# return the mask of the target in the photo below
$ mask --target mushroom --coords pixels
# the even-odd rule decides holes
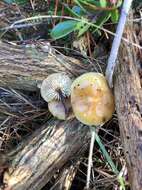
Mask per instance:
[[[91,72],[82,75],[75,80],[72,84],[71,89],[71,102],[74,114],[78,120],[87,125],[94,125],[96,126],[101,125],[108,121],[112,116],[114,112],[114,98],[111,91],[105,78],[102,74],[93,72]]]
[[[89,158],[88,165],[87,180],[87,184],[86,186],[88,190],[89,188],[92,160],[93,148],[96,135],[97,135],[94,128],[91,127],[97,126],[101,126],[109,120],[112,116],[115,110],[114,99],[113,95],[109,87],[106,78],[100,73],[90,72],[82,75],[75,79],[71,86],[71,103],[74,114],[79,121],[86,125],[90,126],[92,136],[91,139]]]
[[[48,102],[48,106],[49,110],[52,114],[54,116],[60,119],[64,120],[68,114],[68,106],[66,106],[66,101],[64,100],[70,96],[70,94],[72,81],[71,80],[66,74],[62,73],[55,73],[50,75],[45,79],[44,79],[40,87],[40,90],[42,98],[47,102]]]
[[[66,74],[62,73],[55,73],[50,75],[45,79],[44,79],[41,85],[40,91],[41,89],[41,95],[44,100],[48,102],[52,101],[53,100],[59,100],[63,97],[69,97],[70,95],[70,91],[72,82],[71,80]]]
[[[52,101],[48,103],[48,108],[50,112],[51,112],[53,116],[61,120],[65,120],[67,116],[67,114],[69,111],[71,107],[70,101],[69,99],[65,99],[65,108],[62,102],[57,100],[52,100]],[[67,112],[65,111],[67,110]],[[66,110],[65,109],[66,107]]]

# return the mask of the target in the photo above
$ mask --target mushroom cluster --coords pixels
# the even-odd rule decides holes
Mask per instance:
[[[67,106],[68,106],[70,102],[65,99],[71,95],[71,104],[74,114],[79,121],[86,125],[90,126],[92,136],[90,146],[88,166],[87,177],[87,183],[86,187],[89,189],[92,161],[93,147],[96,133],[92,127],[102,125],[107,122],[111,118],[113,114],[115,109],[114,102],[114,98],[112,93],[109,87],[106,78],[100,73],[90,72],[82,75],[75,79],[73,83],[70,78],[66,75],[61,73],[56,73],[49,76],[42,82],[41,89],[41,95],[44,100],[48,102],[48,107],[53,116],[57,117],[58,119],[65,120],[68,112]]]
[[[70,95],[72,81],[71,80],[66,74],[62,73],[55,73],[50,75],[44,80],[43,81],[40,87],[40,92],[43,99],[47,102],[48,102],[48,106],[49,110],[52,114],[54,116],[61,120],[65,120],[67,116],[68,112],[68,102],[69,100],[67,99]]]
[[[114,103],[114,98],[112,93],[109,87],[106,78],[100,73],[90,72],[82,75],[77,78],[72,82],[70,78],[66,74],[62,73],[55,73],[48,76],[42,83],[40,89],[41,95],[44,100],[48,102],[48,107],[53,116],[57,117],[58,119],[65,120],[68,112],[69,100],[68,98],[71,94],[71,104],[74,114],[79,121],[87,125],[91,126],[95,125],[96,126],[101,125],[108,121],[111,118],[115,108]]]

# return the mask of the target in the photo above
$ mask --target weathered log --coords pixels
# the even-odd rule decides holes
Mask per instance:
[[[41,189],[50,179],[57,169],[61,168],[74,153],[79,151],[83,144],[87,144],[86,137],[88,140],[88,129],[84,128],[81,128],[77,121],[71,121],[73,122],[66,121],[70,123],[62,122],[61,124],[57,122],[55,131],[55,135],[50,138],[50,136],[46,143],[45,141],[48,135],[47,125],[39,130],[34,137],[30,137],[29,144],[27,141],[25,144],[25,148],[18,153],[9,167],[8,172],[4,174],[4,179],[7,184],[7,188],[16,189],[35,190]],[[46,44],[38,44],[30,46],[19,46],[6,43],[0,42],[0,86],[16,88],[17,89],[28,90],[32,91],[37,89],[37,85],[45,78],[50,74],[56,72],[64,72],[68,74],[72,78],[81,74],[87,71],[95,70],[96,66],[92,67],[94,65],[88,64],[84,64],[77,60],[76,59],[57,54],[51,46]],[[58,148],[58,152],[55,151],[55,142]],[[48,150],[45,155],[44,151],[47,147]],[[56,137],[62,132],[60,138]],[[64,151],[68,147],[69,152]],[[58,127],[59,124],[62,127]],[[50,144],[51,148],[48,147]],[[42,144],[39,146],[40,142]],[[38,177],[40,179],[38,182]],[[81,139],[79,143],[80,137]],[[32,165],[34,162],[34,166]]]
[[[33,189],[39,190],[47,183],[54,174],[56,170],[61,168],[74,154],[80,150],[83,144],[87,144],[89,136],[89,132],[88,128],[82,128],[80,124],[76,120],[71,121],[59,122],[55,121],[55,130],[53,135],[51,137],[49,134],[48,124],[37,131],[34,135],[34,137],[29,137],[29,139],[18,153],[9,167],[8,172],[4,174],[4,179],[8,189],[16,190],[20,189],[35,190]],[[53,49],[49,46],[37,46],[39,45],[33,47],[17,46],[1,42],[0,43],[0,86],[9,87],[25,90],[37,90],[37,84],[50,74],[56,72],[65,72],[73,77],[85,72],[91,68],[89,64],[84,67],[83,63],[82,63],[75,59],[66,57],[62,55],[56,54]]]
[[[19,46],[13,45],[6,43],[0,42],[0,86],[10,87],[18,89],[28,90],[32,91],[37,89],[37,84],[40,82],[50,74],[52,73],[59,72],[64,72],[70,75],[71,77],[76,76],[87,71],[91,70],[91,66],[94,71],[96,66],[95,65],[93,68],[91,64],[85,64],[73,58],[65,57],[67,56],[60,55],[54,52],[50,45],[40,45],[25,46]]]
[[[119,124],[122,143],[124,147],[124,151],[127,163],[129,178],[130,185],[132,190],[142,190],[142,90],[140,82],[140,78],[137,67],[138,55],[140,55],[140,50],[136,49],[132,44],[128,44],[123,41],[120,48],[119,57],[119,62],[115,78],[115,93],[116,109],[118,117]],[[131,42],[136,42],[136,37],[133,26],[129,24],[126,28],[124,34],[127,39]]]
[[[55,183],[55,185],[49,190],[70,190],[72,183],[77,172],[77,170],[80,164],[80,161],[78,161],[78,162],[66,165],[61,172],[61,173]]]
[[[5,190],[9,189],[12,190],[39,190],[48,182],[58,169],[60,169],[68,160],[73,158],[78,152],[79,155],[79,150],[81,151],[85,148],[89,141],[90,135],[89,128],[81,124],[76,120],[75,119],[65,122],[53,121],[42,127],[34,133],[32,137],[29,137],[28,141],[25,142],[25,146],[22,145],[24,148],[19,151],[16,155],[13,161],[10,165],[7,172],[4,173],[4,181],[6,185]]]

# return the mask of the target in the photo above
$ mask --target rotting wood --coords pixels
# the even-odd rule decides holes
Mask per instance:
[[[85,150],[83,144],[87,145],[90,137],[88,128],[84,127],[75,120],[73,121],[68,121],[60,122],[54,121],[55,123],[54,135],[48,138],[48,125],[41,128],[36,132],[34,137],[30,137],[21,150],[14,158],[13,162],[9,166],[7,173],[4,173],[4,180],[7,185],[6,190],[10,188],[13,190],[31,190],[40,190],[50,179],[55,173],[59,169],[77,152],[82,148]],[[34,45],[31,47],[19,46],[6,43],[0,42],[0,86],[9,87],[25,90],[37,90],[37,84],[50,74],[56,72],[64,72],[68,74],[71,78],[92,69],[92,65],[89,64],[84,66],[81,62],[73,58],[71,58],[55,53],[53,49],[48,45],[44,46]],[[55,145],[57,146],[57,150],[55,149]],[[60,137],[59,136],[60,133],[62,133]],[[93,68],[95,71],[95,66]],[[65,151],[68,149],[70,151]]]
[[[64,167],[59,175],[59,176],[56,181],[52,188],[49,190],[70,190],[71,186],[77,172],[77,170],[80,164],[80,161],[76,161],[78,162],[73,163],[69,165],[69,164]]]
[[[14,158],[8,169],[4,174],[4,181],[6,185],[4,190],[10,189],[11,190],[39,190],[48,182],[58,169],[62,168],[62,167],[68,160],[73,158],[76,154],[79,154],[79,151],[86,150],[86,145],[87,147],[90,137],[89,128],[82,125],[76,120],[74,119],[66,122],[53,121],[42,127],[34,133],[32,137],[29,137],[28,141],[25,142],[24,148],[19,151]]]
[[[119,54],[119,62],[115,78],[115,84],[114,82],[115,92],[116,110],[117,112],[121,137],[127,164],[129,177],[130,186],[132,190],[142,190],[142,89],[140,81],[140,77],[137,66],[138,58],[141,53],[139,49],[137,49],[130,44],[129,45],[122,41],[122,43]],[[126,28],[124,33],[125,37],[131,42],[136,42],[136,37],[133,26],[129,23]]]
[[[85,64],[76,59],[55,53],[51,46],[47,44],[42,45],[22,46],[13,45],[6,43],[0,42],[0,86],[16,88],[17,89],[28,90],[32,91],[37,89],[37,85],[45,78],[50,74],[52,73],[59,72],[64,72],[68,74],[72,77],[74,76],[78,76],[78,75],[90,70],[94,70],[98,67],[96,65],[86,64]]]

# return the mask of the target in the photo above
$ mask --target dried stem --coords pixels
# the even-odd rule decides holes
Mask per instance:
[[[93,151],[95,139],[95,133],[96,133],[93,129],[92,131],[92,127],[90,127],[91,136],[91,140],[89,153],[88,164],[87,176],[86,189],[89,189],[90,185],[91,170],[93,163],[92,161]]]
[[[106,77],[108,80],[108,84],[109,82],[110,87],[113,87],[113,75],[115,67],[117,63],[116,59],[117,59],[118,52],[120,44],[122,37],[123,32],[125,25],[127,16],[132,3],[132,0],[124,0],[123,6],[122,9],[120,18],[117,28],[115,38],[114,38],[110,54],[108,61],[108,65],[106,71]]]

